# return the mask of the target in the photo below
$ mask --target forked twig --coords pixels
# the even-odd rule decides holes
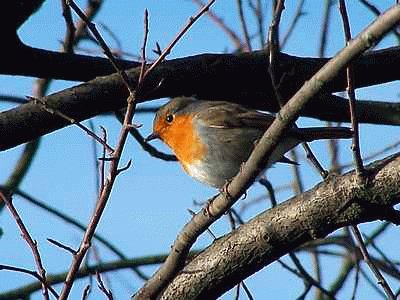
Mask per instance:
[[[78,16],[84,21],[91,32],[94,36],[104,52],[104,53],[110,61],[115,69],[119,74],[122,79],[123,83],[129,92],[134,93],[130,86],[128,77],[125,71],[120,68],[118,64],[104,40],[101,36],[96,27],[94,23],[90,21],[90,20],[86,15],[76,4],[73,0],[65,0],[66,4],[73,9]]]
[[[94,234],[108,200],[117,175],[122,171],[119,168],[119,164],[124,146],[127,138],[134,112],[136,99],[136,93],[141,89],[142,81],[139,81],[134,92],[130,87],[126,73],[118,67],[109,49],[93,24],[89,22],[85,15],[73,1],[66,0],[67,2],[82,19],[86,22],[88,27],[98,40],[104,51],[117,71],[128,90],[129,94],[127,101],[127,108],[124,120],[115,150],[112,154],[112,159],[110,162],[109,172],[100,195],[96,204],[95,210],[83,237],[81,243],[77,252],[74,256],[62,289],[59,300],[66,300],[71,290],[75,277],[82,262],[90,246]],[[144,28],[145,35],[143,45],[144,49],[146,47],[148,28],[148,14],[146,9],[145,14]],[[145,63],[146,63],[144,56],[143,58],[141,71],[143,72]],[[139,77],[143,80],[143,73]]]
[[[59,111],[50,107],[47,103],[40,98],[33,97],[31,96],[27,96],[27,98],[35,103],[39,103],[43,108],[45,110],[51,114],[57,115],[58,116],[63,119],[80,128],[81,129],[91,137],[102,145],[106,148],[108,152],[113,153],[114,149],[106,143],[90,129],[81,123]]]
[[[41,282],[42,286],[44,285],[52,294],[55,298],[58,298],[58,294],[57,293],[52,287],[52,286],[47,283],[47,282],[41,275],[34,271],[28,270],[24,268],[20,268],[18,267],[0,264],[0,270],[7,270],[9,271],[18,272],[30,275],[37,279],[37,280]]]
[[[188,22],[185,25],[181,30],[168,45],[163,51],[157,59],[146,71],[144,76],[148,76],[146,75],[153,70],[159,63],[165,59],[167,55],[171,52],[172,49],[181,38],[198,19],[214,4],[216,0],[210,0],[197,14],[189,18]]]
[[[42,291],[44,299],[49,299],[48,288],[46,277],[46,272],[43,266],[40,254],[37,246],[37,242],[33,240],[28,231],[17,211],[12,203],[12,199],[10,196],[6,196],[1,190],[0,193],[0,197],[4,202],[15,220],[20,230],[21,234],[23,238],[27,243],[32,253],[38,270],[38,274],[40,274],[42,285]]]
[[[111,291],[112,290],[107,289],[104,284],[100,274],[99,272],[96,272],[96,277],[98,284],[99,289],[101,290],[103,294],[108,298],[106,299],[113,300],[113,295]]]
[[[131,89],[125,72],[118,68],[117,63],[112,64],[117,70],[129,91],[129,96],[127,100],[127,108],[117,145],[113,154],[113,159],[110,163],[109,172],[104,184],[104,187],[98,201],[90,222],[80,245],[77,255],[75,255],[66,279],[60,296],[60,300],[65,300],[68,296],[72,286],[74,278],[85,255],[90,245],[91,240],[111,192],[113,185],[118,174],[118,167],[124,145],[128,135],[135,108],[136,97],[140,94],[143,81],[150,72],[166,57],[177,42],[190,27],[216,0],[212,0],[195,16],[190,18],[186,26],[182,29],[171,43],[167,47],[157,60],[145,71],[146,59],[144,56],[142,59],[140,79],[138,82],[135,90]],[[142,50],[142,54],[145,55],[145,50],[147,42],[148,24],[148,14],[146,9],[145,13],[144,30],[144,37]],[[99,38],[99,42],[106,54],[111,56],[108,58],[113,61],[111,52],[107,47],[101,36],[97,33],[96,37]],[[81,18],[85,19],[84,15],[72,0],[68,2]],[[91,29],[92,33],[97,32],[94,25],[91,26],[87,25]]]
[[[357,242],[364,259],[377,279],[379,284],[382,286],[385,292],[387,297],[391,300],[395,300],[395,296],[393,292],[385,279],[382,275],[379,270],[372,261],[370,257],[366,247],[364,243],[360,232],[357,226],[351,226],[352,233],[355,238]]]
[[[285,103],[280,92],[280,83],[277,77],[279,73],[277,59],[278,61],[278,55],[280,51],[278,32],[281,16],[285,7],[284,5],[285,1],[283,0],[278,0],[274,12],[274,16],[269,29],[268,38],[269,60],[269,66],[268,70],[271,80],[272,85],[274,90],[275,97],[280,107],[282,107]],[[305,151],[307,157],[317,170],[324,179],[329,174],[322,166],[319,162],[309,146],[306,142],[303,142],[302,145]],[[297,127],[296,123],[293,125]]]

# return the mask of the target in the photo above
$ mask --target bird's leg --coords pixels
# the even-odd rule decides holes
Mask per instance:
[[[221,195],[222,193],[228,202],[230,202],[232,201],[232,197],[229,193],[228,188],[227,188],[231,180],[226,180],[225,184],[219,189]],[[213,201],[220,195],[218,194],[217,194],[207,200],[204,209],[204,213],[210,217],[214,218],[217,217],[213,215],[210,211],[210,206]]]
[[[219,194],[217,194],[213,196],[207,200],[205,204],[203,213],[211,218],[215,218],[215,217],[210,211],[210,206],[212,202],[213,202],[215,198],[217,198]]]
[[[230,194],[228,190],[228,185],[231,183],[232,179],[228,179],[230,180],[226,180],[224,185],[220,188],[220,193],[223,194],[227,201],[231,202],[232,200],[232,196]]]

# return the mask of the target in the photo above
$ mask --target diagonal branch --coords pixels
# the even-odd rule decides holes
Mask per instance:
[[[396,5],[380,17],[354,39],[347,47],[343,49],[298,90],[294,96],[282,107],[273,123],[269,127],[255,147],[249,158],[241,167],[240,171],[224,189],[207,207],[204,212],[197,213],[178,235],[172,247],[171,252],[166,261],[146,284],[139,290],[134,299],[144,299],[157,297],[161,292],[182,268],[187,254],[189,250],[199,236],[203,232],[232,206],[246,191],[263,169],[266,161],[278,144],[283,133],[296,119],[301,110],[310,98],[317,94],[323,85],[331,80],[346,66],[379,39],[400,21],[400,5]]]
[[[366,191],[357,184],[357,176],[354,171],[340,176],[329,176],[327,180],[302,194],[294,197],[272,209],[265,211],[237,229],[214,242],[211,246],[197,256],[188,264],[165,290],[162,299],[168,299],[172,294],[174,299],[180,299],[193,298],[206,299],[216,298],[242,280],[291,251],[295,250],[305,242],[321,238],[343,226],[385,218],[385,207],[391,207],[400,202],[400,153],[369,165],[366,170],[371,184]],[[353,204],[342,212],[338,212],[343,203],[354,199]]]

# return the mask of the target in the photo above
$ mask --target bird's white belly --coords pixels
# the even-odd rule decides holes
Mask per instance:
[[[206,168],[203,167],[201,161],[195,161],[190,164],[186,164],[184,167],[185,171],[191,176],[197,180],[204,183],[211,185],[213,185],[210,181],[209,175],[207,173]]]

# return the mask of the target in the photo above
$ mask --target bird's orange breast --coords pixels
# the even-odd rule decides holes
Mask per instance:
[[[175,153],[175,154],[187,172],[190,173],[189,169],[189,165],[197,161],[202,160],[205,154],[207,149],[206,145],[202,143],[201,139],[197,133],[194,126],[193,121],[192,115],[177,115],[175,118],[173,123],[160,130],[159,134],[161,138]]]

